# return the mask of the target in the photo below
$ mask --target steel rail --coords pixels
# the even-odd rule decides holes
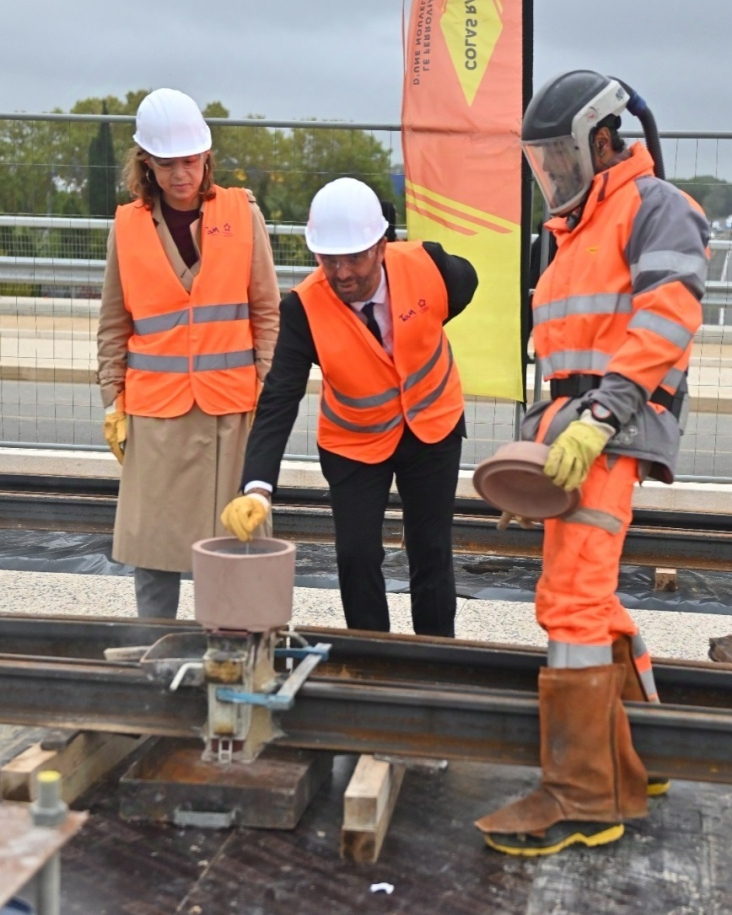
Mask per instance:
[[[284,745],[347,752],[375,752],[534,765],[538,760],[538,701],[530,689],[542,660],[542,652],[505,646],[308,628],[299,632],[310,641],[329,639],[332,661],[302,687],[293,709],[280,716]],[[189,633],[197,628],[188,624],[4,616],[0,620],[0,639],[6,654],[0,656],[0,721],[13,724],[180,737],[198,736],[207,716],[205,690],[187,687],[171,693],[165,684],[151,680],[138,665],[83,658],[43,657],[41,651],[85,644],[87,653],[103,651],[104,644],[145,644],[165,631]],[[662,706],[627,703],[636,748],[652,773],[687,779],[732,782],[732,666],[672,661],[656,663],[657,680],[687,702],[700,701],[709,705],[671,704]],[[35,652],[33,657],[7,651],[18,647]]]
[[[446,688],[478,687],[535,693],[539,668],[545,663],[545,651],[537,648],[462,640],[363,632],[333,628],[303,627],[296,632],[312,645],[324,641],[331,645],[330,658],[321,663],[313,677],[355,681],[375,681],[390,685],[408,685],[415,682]],[[187,658],[193,644],[201,657],[207,648],[205,633],[198,624],[181,621],[157,622],[122,618],[44,617],[34,615],[0,614],[0,661],[50,661],[72,665],[103,661],[105,649],[149,645],[166,635],[185,636],[185,653]],[[732,708],[732,667],[714,662],[693,662],[681,660],[654,659],[655,678],[663,701],[677,705]],[[135,669],[137,663],[119,664],[115,665]]]
[[[536,696],[519,692],[473,688],[445,689],[429,684],[396,685],[362,681],[351,683],[336,679],[314,679],[303,686],[293,709],[277,719],[285,735],[278,743],[289,746],[343,752],[373,752],[466,759],[534,766],[538,761],[538,702]],[[142,671],[101,661],[77,665],[61,661],[4,660],[0,660],[0,721],[12,724],[98,730],[107,732],[188,737],[199,735],[207,714],[204,689],[180,689],[174,693],[147,678]],[[732,782],[732,711],[728,710],[628,704],[635,745],[650,772],[685,779]]]
[[[732,547],[732,518],[725,515],[691,515],[687,512],[670,513],[638,511],[626,537],[622,559],[625,563],[652,566],[668,566],[702,570],[728,570]],[[7,528],[109,533],[113,528],[116,505],[116,483],[95,481],[85,493],[69,486],[52,491],[42,489],[31,491],[14,488],[0,477],[0,527]],[[453,541],[456,551],[518,557],[537,557],[541,555],[542,529],[527,531],[516,528],[499,533],[496,529],[497,512],[482,504],[466,505],[466,499],[459,506],[453,522]],[[305,496],[299,491],[278,493],[278,503],[274,509],[278,533],[282,536],[304,542],[332,542],[334,537],[332,515],[324,493]],[[394,501],[386,514],[384,529],[385,543],[390,545],[402,543],[401,511]]]

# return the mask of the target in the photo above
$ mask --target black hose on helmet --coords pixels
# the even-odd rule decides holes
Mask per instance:
[[[655,118],[652,112],[643,98],[624,81],[616,77],[608,77],[616,80],[628,94],[629,100],[626,107],[629,112],[640,120],[644,133],[648,150],[654,162],[654,168],[655,174],[658,178],[665,179],[665,170],[661,145]]]

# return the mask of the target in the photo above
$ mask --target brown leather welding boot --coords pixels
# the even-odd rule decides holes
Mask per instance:
[[[623,701],[651,702],[656,703],[660,702],[656,688],[650,661],[646,651],[641,660],[641,666],[646,668],[642,674],[635,658],[633,639],[626,635],[620,637],[613,642],[612,649],[613,663],[622,665],[626,672],[621,697]],[[670,780],[664,776],[649,776],[647,786],[647,796],[654,797],[665,795],[670,789]],[[645,647],[641,640],[640,648],[644,651]]]
[[[620,698],[625,672],[618,664],[583,669],[541,668],[539,676],[539,694],[542,780],[539,788],[526,797],[478,820],[476,824],[490,847],[509,854],[525,856],[550,855],[578,842],[592,847],[620,839],[624,831],[623,820],[647,815],[646,783],[647,773],[632,745],[629,722]]]

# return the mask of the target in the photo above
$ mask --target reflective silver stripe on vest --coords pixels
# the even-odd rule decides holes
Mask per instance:
[[[645,694],[647,701],[652,702],[660,702],[654,676],[652,669],[638,673],[642,688]]]
[[[438,386],[429,394],[420,401],[414,406],[408,410],[407,415],[408,419],[412,420],[422,411],[431,405],[437,399],[441,396],[449,380],[453,366],[454,360],[453,354],[450,346],[448,342],[448,366],[446,372]]]
[[[595,374],[603,374],[612,357],[605,352],[590,350],[566,350],[556,352],[541,358],[541,367],[546,378],[559,371],[584,372]]]
[[[334,424],[348,431],[359,433],[385,433],[399,426],[402,422],[402,413],[387,421],[382,423],[368,425],[361,425],[347,421],[338,416],[330,407],[322,396],[320,406],[322,412],[325,417]]]
[[[193,323],[198,324],[225,321],[241,320],[249,318],[249,307],[248,303],[228,304],[194,306],[193,311]]]
[[[645,310],[637,311],[628,325],[628,329],[642,329],[649,330],[667,340],[679,348],[683,350],[691,343],[693,336],[686,327],[679,323]]]
[[[324,376],[324,379],[336,400],[345,405],[353,408],[360,409],[376,407],[380,406],[392,400],[400,394],[399,388],[391,388],[379,394],[357,398],[348,396],[338,391]]]
[[[193,306],[193,324],[249,319],[249,308],[248,303]],[[142,336],[166,331],[178,326],[186,326],[189,322],[189,308],[135,320],[134,325],[135,334]]]
[[[154,316],[138,319],[133,322],[135,335],[143,336],[169,330],[177,326],[186,326],[189,322],[189,309],[184,309]]]
[[[641,685],[647,700],[651,702],[660,702],[659,698],[652,667],[645,671],[641,671],[636,668],[636,672],[641,682]],[[639,633],[631,637],[631,643],[634,665],[636,660],[648,654],[647,646]]]
[[[685,277],[694,276],[703,288],[707,272],[707,260],[697,255],[687,254],[672,250],[645,251],[636,263],[630,265],[630,272],[633,283],[641,273],[662,273]]]
[[[441,356],[446,338],[443,331],[437,349],[433,355],[422,368],[406,377],[403,387],[404,392],[408,390],[428,375]]]
[[[548,644],[547,655],[547,665],[552,668],[571,668],[576,669],[600,666],[612,664],[612,646],[587,645],[566,643],[550,640]]]
[[[187,373],[189,369],[189,362],[188,357],[141,354],[134,352],[128,352],[127,362],[128,368],[144,371],[167,373]]]
[[[685,373],[677,368],[672,368],[665,376],[662,381],[661,384],[674,390],[677,390],[685,377]]]
[[[548,321],[559,319],[564,317],[585,314],[609,314],[632,313],[632,295],[622,293],[603,293],[594,295],[572,296],[542,305],[533,310],[533,324],[537,326]]]
[[[215,354],[206,354],[198,355],[193,357],[193,372],[199,372],[217,370],[235,369],[254,365],[254,352],[252,348],[246,350]]]
[[[641,635],[638,633],[631,637],[631,645],[633,658],[639,658],[646,654],[647,654],[647,647],[644,640]]]
[[[623,521],[619,518],[607,512],[602,511],[585,507],[581,507],[570,514],[565,516],[561,520],[565,523],[577,523],[599,528],[613,534],[619,533],[623,527]]]

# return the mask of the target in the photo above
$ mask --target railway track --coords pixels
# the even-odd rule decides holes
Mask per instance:
[[[116,481],[32,476],[0,475],[0,528],[54,530],[112,533],[118,488]],[[732,517],[725,514],[637,511],[625,543],[623,561],[630,564],[719,571],[732,569]],[[541,555],[542,529],[527,531],[515,527],[501,533],[496,531],[497,511],[479,501],[459,500],[452,530],[455,550],[467,553],[522,557],[537,557]],[[303,542],[332,542],[334,533],[327,491],[285,489],[279,491],[273,515],[279,536]],[[386,544],[400,544],[402,533],[399,499],[393,496],[385,517],[384,534]]]
[[[338,630],[304,629],[298,632],[311,643],[326,641],[332,645],[330,656],[303,685],[292,709],[280,715],[281,745],[344,752],[374,752],[534,765],[538,762],[539,740],[536,676],[544,657],[540,651],[511,646]],[[171,692],[165,684],[151,678],[137,662],[104,661],[104,648],[147,645],[170,633],[178,633],[205,646],[205,634],[196,624],[83,618],[0,615],[0,723],[190,738],[199,734],[206,717],[206,694],[203,688],[190,687]],[[635,745],[650,772],[671,777],[732,783],[732,665],[662,660],[654,664],[662,705],[627,703]]]

